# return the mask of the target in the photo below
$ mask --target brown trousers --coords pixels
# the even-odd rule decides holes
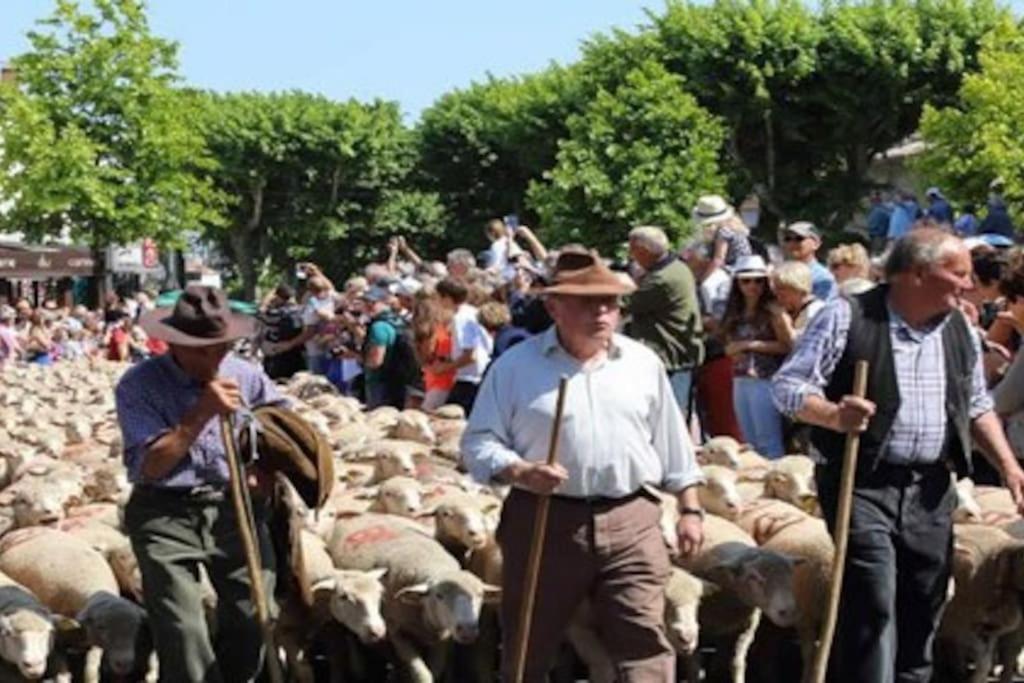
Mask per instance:
[[[615,503],[594,503],[552,497],[529,638],[529,645],[524,682],[542,682],[554,662],[569,621],[581,601],[589,596],[600,637],[616,667],[617,679],[624,683],[662,683],[675,680],[675,655],[664,633],[664,589],[671,565],[659,525],[660,507],[646,494]],[[537,497],[514,488],[504,504],[497,536],[503,554],[502,601],[503,645],[502,666],[503,680],[512,680],[524,580],[532,536]]]

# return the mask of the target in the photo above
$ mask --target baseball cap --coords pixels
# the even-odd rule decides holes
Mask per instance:
[[[783,234],[789,233],[798,235],[805,238],[809,237],[821,241],[821,235],[816,226],[812,223],[808,221],[799,221],[788,225],[783,228]]]

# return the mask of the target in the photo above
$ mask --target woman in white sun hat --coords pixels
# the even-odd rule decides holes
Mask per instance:
[[[749,238],[749,230],[736,213],[733,207],[720,195],[706,195],[699,198],[693,212],[693,220],[702,231],[704,240],[712,244],[712,261],[706,274],[710,275],[715,269],[725,267],[731,269],[739,259],[753,254]]]
[[[737,260],[733,272],[733,282],[722,323],[721,333],[726,345],[725,351],[733,360],[733,385],[734,407],[745,439],[762,455],[768,458],[778,458],[784,454],[782,418],[771,400],[771,379],[793,346],[793,328],[784,309],[776,299],[770,286],[767,266],[761,256],[747,256]]]

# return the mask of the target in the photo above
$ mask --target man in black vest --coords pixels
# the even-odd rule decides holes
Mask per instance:
[[[1024,512],[1024,473],[1016,462],[984,386],[979,338],[959,309],[961,293],[971,287],[971,255],[958,238],[935,229],[917,229],[895,243],[884,270],[887,283],[857,297],[833,299],[809,325],[792,355],[773,379],[774,402],[783,413],[812,425],[812,455],[818,462],[816,474],[821,505],[833,532],[845,434],[860,431],[860,448],[835,656],[831,669],[837,681],[881,683],[926,682],[931,679],[933,639],[952,567],[952,512],[957,501],[949,472],[970,473],[972,442],[995,464],[1018,507]],[[870,364],[866,399],[852,397],[853,365],[862,358]]]

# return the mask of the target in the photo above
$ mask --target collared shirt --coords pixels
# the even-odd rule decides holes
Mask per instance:
[[[476,481],[489,482],[501,471],[521,458],[532,461],[546,461],[557,398],[559,376],[569,376],[557,460],[568,472],[568,479],[555,493],[578,497],[624,497],[650,483],[674,493],[698,483],[703,479],[664,367],[652,350],[617,333],[604,360],[585,366],[561,347],[554,327],[540,335],[526,340],[506,352],[494,364],[483,381],[461,443],[464,463]]]
[[[942,335],[948,316],[939,323],[924,330],[915,330],[889,307],[889,326],[900,404],[889,435],[882,446],[885,461],[895,464],[928,463],[938,460],[946,435],[946,378]],[[808,395],[822,396],[845,349],[851,321],[850,303],[846,299],[838,298],[829,302],[809,324],[791,356],[773,378],[773,396],[777,409],[793,418],[801,410]],[[992,409],[992,401],[985,388],[980,342],[976,334],[971,336],[977,361],[973,369],[969,413],[972,420]]]
[[[827,301],[836,295],[837,285],[834,276],[825,265],[815,259],[808,264],[810,268],[812,277],[812,294],[819,299],[823,301]]]
[[[203,391],[203,386],[186,375],[169,353],[138,364],[125,373],[118,385],[115,394],[118,419],[122,431],[125,463],[130,481],[174,488],[190,488],[204,484],[223,485],[229,481],[226,456],[218,418],[212,418],[207,422],[183,459],[161,480],[146,480],[142,474],[142,467],[148,447],[161,436],[179,424],[185,414],[195,405]],[[251,407],[283,400],[274,384],[259,367],[229,354],[222,362],[218,373],[220,377],[233,379],[238,382],[245,405]]]

